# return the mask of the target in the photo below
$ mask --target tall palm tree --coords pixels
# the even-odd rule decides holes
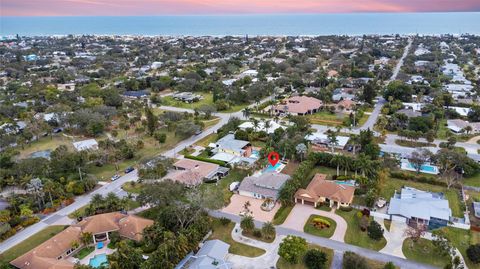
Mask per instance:
[[[267,222],[263,224],[262,229],[262,234],[268,239],[273,239],[275,237],[276,231],[274,225],[273,226],[272,222]]]
[[[254,129],[255,133],[256,132],[259,126],[259,120],[254,118],[252,122]]]
[[[359,144],[359,136],[355,134],[351,134],[350,137],[350,143],[352,144],[353,148],[353,154],[356,154],[357,145]]]
[[[251,109],[249,107],[245,107],[242,111],[242,113],[245,119],[249,118],[251,114]]]
[[[270,120],[265,120],[264,123],[264,128],[267,133],[268,133],[268,131],[271,126],[271,124]]]
[[[337,176],[339,176],[340,164],[341,166],[342,158],[343,156],[337,154],[335,155],[331,158],[330,162],[332,165],[336,165],[337,169]]]
[[[350,158],[346,156],[341,156],[343,157],[342,159],[344,171],[345,172],[345,176],[347,176],[347,172],[353,168],[353,163],[351,162],[351,158]]]

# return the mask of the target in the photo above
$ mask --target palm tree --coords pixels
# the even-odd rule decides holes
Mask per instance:
[[[343,158],[342,157],[343,161],[342,159],[343,165],[342,165],[343,167],[345,172],[345,176],[347,176],[347,172],[353,168],[353,163],[351,162],[351,158],[350,158],[346,156],[342,156]]]
[[[265,122],[264,120],[264,128],[267,133],[268,133],[269,128],[271,127],[271,123],[270,120],[266,120]]]
[[[255,229],[254,221],[252,216],[248,215],[241,219],[240,226],[246,233],[252,232],[254,228]]]
[[[340,165],[342,161],[342,158],[343,156],[337,154],[335,155],[331,158],[330,162],[332,165],[336,165],[337,167],[337,176],[339,176]]]
[[[303,158],[307,151],[307,148],[305,144],[301,143],[296,146],[296,151],[299,156],[300,154],[301,161],[303,161]]]
[[[251,109],[249,107],[245,107],[242,111],[242,113],[245,119],[249,118],[251,114]]]
[[[48,179],[47,178],[44,182],[44,186],[43,184],[44,191],[48,193],[50,202],[51,203],[51,207],[53,207],[53,202],[52,193],[56,191],[57,189],[57,185],[52,180]]]
[[[276,231],[274,225],[273,226],[272,222],[267,222],[263,224],[262,229],[262,234],[264,235],[266,239],[273,239],[275,237]]]
[[[254,129],[255,133],[256,132],[259,126],[259,120],[254,118],[252,122]]]
[[[357,146],[359,143],[359,136],[355,134],[351,134],[350,137],[350,143],[352,144],[353,148],[353,154],[356,154],[356,150]]]

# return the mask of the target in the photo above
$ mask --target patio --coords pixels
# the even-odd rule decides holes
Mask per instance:
[[[268,212],[261,210],[261,206],[264,200],[248,197],[236,194],[231,197],[230,204],[221,210],[223,212],[232,214],[239,215],[244,211],[244,206],[247,201],[251,204],[249,208],[254,219],[265,222],[272,221],[275,214],[280,207],[280,203],[276,203],[272,210]]]

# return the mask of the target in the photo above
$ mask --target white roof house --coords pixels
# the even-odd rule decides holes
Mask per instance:
[[[452,214],[451,210],[449,206],[448,200],[444,199],[443,195],[438,193],[433,193],[419,190],[409,187],[403,187],[400,193],[395,193],[390,202],[388,210],[388,214],[402,216],[408,219],[414,218],[429,221],[433,218],[446,221],[449,221]]]
[[[73,142],[73,145],[77,151],[90,150],[94,150],[98,149],[98,144],[96,140],[94,139],[89,139],[85,140],[76,142]]]
[[[329,144],[329,140],[327,134],[321,132],[317,132],[306,136],[305,139],[314,143],[327,144]],[[350,138],[345,136],[337,136],[337,143],[336,147],[339,148],[344,148],[348,142]]]
[[[447,128],[456,133],[459,133],[464,131],[467,126],[470,126],[472,129],[471,133],[479,133],[480,131],[480,122],[473,122],[471,123],[467,121],[459,119],[455,119],[453,120],[447,120]]]
[[[449,109],[453,110],[459,114],[460,115],[466,117],[470,113],[471,109],[471,108],[466,107],[462,107],[444,106],[445,109]]]
[[[269,128],[265,128],[265,124],[262,120],[258,123],[258,127],[256,129],[254,127],[253,122],[245,122],[239,125],[239,129],[244,130],[251,128],[256,130],[254,131],[264,131],[270,134],[274,133],[275,130],[279,128],[285,129],[285,127],[271,120],[270,122],[269,120]]]

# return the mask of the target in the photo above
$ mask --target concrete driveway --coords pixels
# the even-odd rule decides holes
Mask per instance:
[[[308,219],[311,215],[318,215],[330,218],[336,222],[336,229],[334,233],[330,239],[335,240],[340,242],[344,242],[345,234],[348,226],[345,220],[341,217],[335,213],[319,210],[311,206],[299,204],[296,204],[289,215],[285,221],[281,226],[285,228],[296,230],[302,232],[305,224]]]
[[[403,253],[402,249],[403,243],[406,238],[405,232],[408,228],[407,224],[403,222],[392,221],[390,227],[390,231],[387,230],[384,225],[384,220],[379,218],[374,219],[381,225],[384,230],[384,236],[387,242],[386,246],[379,251],[382,253],[388,254],[402,258],[406,258]]]
[[[261,205],[264,200],[243,196],[238,194],[234,194],[230,200],[230,204],[226,207],[221,210],[223,212],[232,214],[237,215],[244,211],[244,205],[247,201],[251,203],[249,208],[255,220],[266,222],[272,221],[275,214],[278,210],[280,208],[280,204],[278,202],[272,210],[268,212],[261,209]]]

